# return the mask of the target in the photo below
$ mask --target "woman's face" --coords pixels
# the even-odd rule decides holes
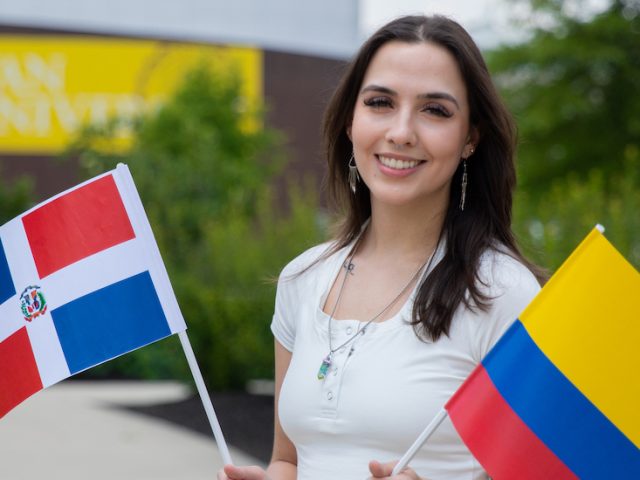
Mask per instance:
[[[470,117],[466,87],[454,57],[446,49],[431,43],[411,43],[392,41],[383,45],[375,54],[368,67],[357,99],[352,123],[347,132],[353,143],[355,159],[361,178],[370,189],[373,209],[379,204],[406,205],[441,209],[447,207],[451,180],[461,159],[468,156],[476,142],[476,134],[469,124]]]

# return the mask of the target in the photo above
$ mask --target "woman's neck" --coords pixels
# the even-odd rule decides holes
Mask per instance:
[[[378,207],[372,205],[371,220],[362,243],[358,250],[359,255],[379,257],[392,257],[400,261],[414,262],[418,263],[424,261],[436,247],[439,240],[445,214],[445,210],[437,211],[423,209],[395,208],[391,206]]]

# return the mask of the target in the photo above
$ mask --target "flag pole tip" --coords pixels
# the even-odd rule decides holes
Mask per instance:
[[[596,224],[595,228],[601,233],[604,233],[605,231],[605,227],[600,224]]]

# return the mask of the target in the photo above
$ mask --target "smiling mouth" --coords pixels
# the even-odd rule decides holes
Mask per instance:
[[[378,159],[380,163],[386,167],[399,170],[402,170],[414,168],[425,161],[417,160],[402,160],[378,155]]]

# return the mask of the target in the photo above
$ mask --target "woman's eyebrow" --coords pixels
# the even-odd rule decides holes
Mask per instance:
[[[430,92],[418,95],[418,98],[423,99],[434,100],[432,99],[441,100],[447,100],[451,102],[459,109],[460,109],[459,103],[454,96],[446,92]],[[392,96],[396,96],[397,92],[387,87],[382,86],[373,84],[365,87],[361,90],[360,94],[362,94],[370,91],[380,93],[387,94]]]
[[[368,91],[372,91],[380,93],[388,94],[393,96],[397,95],[397,92],[387,87],[386,87],[373,84],[367,86],[362,89],[360,93],[362,94],[368,92]]]
[[[452,102],[459,110],[460,108],[459,104],[455,97],[449,93],[443,92],[431,92],[429,93],[421,94],[417,97],[427,99],[434,99],[447,100]]]

